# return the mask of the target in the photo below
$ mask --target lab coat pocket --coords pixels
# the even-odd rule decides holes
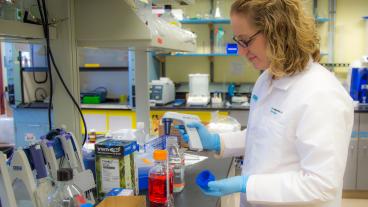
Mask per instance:
[[[262,120],[260,124],[259,130],[259,134],[261,139],[266,139],[269,141],[282,139],[283,136],[284,138],[286,126],[283,119],[282,115],[266,115],[260,120]]]
[[[258,130],[255,141],[255,148],[258,154],[264,155],[264,158],[274,160],[278,160],[282,158],[282,153],[285,142],[284,138],[286,133],[285,132],[286,127],[281,116],[280,117],[271,115],[270,116],[266,116],[262,118],[259,124]]]

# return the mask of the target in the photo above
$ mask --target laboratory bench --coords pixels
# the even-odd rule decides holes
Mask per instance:
[[[207,207],[215,207],[220,206],[221,199],[217,197],[207,196],[203,194],[198,186],[196,185],[195,180],[197,175],[204,170],[210,170],[216,177],[216,179],[222,179],[228,177],[230,170],[232,166],[232,158],[217,159],[210,153],[200,152],[202,153],[195,153],[195,154],[208,157],[208,159],[198,163],[185,167],[185,181],[186,185],[184,189],[181,193],[174,194],[175,207],[192,207],[196,206]],[[147,203],[149,203],[148,196],[146,196]],[[146,190],[143,194],[147,194]]]
[[[215,110],[224,111],[249,111],[250,107],[248,106],[237,105],[227,106],[224,105],[220,106],[213,106],[209,104],[205,106],[189,106],[185,105],[179,106],[174,106],[171,102],[170,104],[162,105],[151,106],[150,108],[153,110],[189,110],[202,111],[200,110],[207,111]],[[81,104],[81,108],[84,109],[109,110],[133,110],[135,109],[126,104],[112,103],[102,103],[100,104]],[[24,103],[17,106],[17,108],[24,108],[43,109],[48,108],[48,103],[38,102],[34,102],[32,103]],[[356,113],[368,113],[368,104],[360,104],[354,108]]]

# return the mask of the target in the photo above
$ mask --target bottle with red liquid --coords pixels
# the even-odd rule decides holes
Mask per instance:
[[[149,178],[148,189],[150,205],[152,207],[174,207],[173,188],[173,173],[172,169],[168,165],[167,161],[168,156],[168,152],[165,150],[155,150],[153,154],[153,158],[155,159],[155,166],[150,169],[149,174]],[[169,191],[166,190],[169,189]]]

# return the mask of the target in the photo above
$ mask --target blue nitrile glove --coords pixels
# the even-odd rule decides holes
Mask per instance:
[[[192,122],[187,124],[187,127],[192,128],[196,128],[200,137],[203,148],[204,149],[209,150],[213,150],[217,152],[220,152],[221,148],[220,140],[220,136],[218,134],[214,133],[210,133],[204,125],[198,122]],[[189,137],[187,133],[185,131],[184,126],[181,125],[180,127],[180,125],[175,127],[178,129],[183,137],[184,141],[187,142],[189,141]]]
[[[234,176],[236,177],[232,177],[216,181],[212,181],[208,183],[208,189],[205,189],[201,188],[202,192],[207,195],[212,196],[217,196],[217,197],[229,195],[229,194],[241,192],[246,193],[246,187],[248,179],[248,176]]]

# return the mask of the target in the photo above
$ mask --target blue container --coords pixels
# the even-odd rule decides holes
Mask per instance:
[[[148,183],[149,171],[151,167],[142,167],[138,168],[138,173],[139,181],[138,179],[139,185],[139,190],[147,190],[148,188]]]

